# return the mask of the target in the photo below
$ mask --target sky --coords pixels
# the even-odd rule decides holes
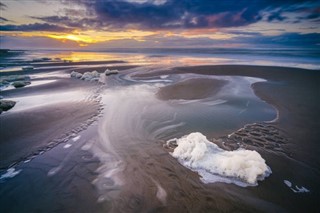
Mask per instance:
[[[97,49],[120,48],[315,48],[320,49],[320,0],[0,0],[0,48],[21,49]]]

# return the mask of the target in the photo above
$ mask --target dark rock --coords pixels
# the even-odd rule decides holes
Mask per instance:
[[[31,84],[31,82],[27,81],[16,81],[11,84],[16,88],[24,87],[25,86]]]
[[[15,101],[5,100],[0,100],[0,113],[1,115],[2,111],[7,111],[13,107],[14,107],[16,103]]]

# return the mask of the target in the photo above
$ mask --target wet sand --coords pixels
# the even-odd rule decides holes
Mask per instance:
[[[3,91],[0,93],[7,99],[16,100],[16,106],[6,113],[2,114],[0,119],[1,125],[0,133],[1,137],[0,143],[1,149],[0,153],[1,157],[1,161],[0,168],[7,168],[11,165],[16,163],[46,148],[52,141],[76,128],[79,124],[86,121],[96,115],[99,110],[99,103],[93,98],[91,93],[85,91],[94,91],[95,86],[81,81],[76,81],[72,79],[46,78],[40,78],[40,80],[56,79],[56,81],[47,84],[36,86],[31,85],[28,87]],[[64,98],[63,95],[68,93],[73,94],[77,98],[72,98],[68,97]],[[61,98],[57,98],[56,94],[61,93]],[[39,96],[43,101],[39,103]]]
[[[22,173],[4,184],[1,190],[1,205],[8,211],[54,211],[129,212],[276,212],[293,212],[306,211],[315,212],[320,209],[316,206],[320,190],[319,181],[319,147],[318,143],[319,133],[319,115],[317,111],[319,104],[320,79],[319,71],[288,68],[247,66],[214,66],[182,67],[171,70],[135,75],[141,78],[169,74],[195,73],[204,75],[233,75],[265,78],[267,82],[259,82],[251,85],[256,94],[279,110],[279,119],[269,124],[263,123],[247,127],[248,133],[236,132],[234,137],[229,138],[231,144],[225,144],[225,149],[235,149],[231,141],[239,142],[248,149],[257,150],[272,168],[273,174],[256,187],[241,188],[232,184],[219,183],[203,184],[196,173],[185,168],[176,161],[163,146],[163,141],[159,141],[155,144],[151,141],[131,141],[122,148],[119,144],[121,158],[127,163],[119,176],[125,183],[121,188],[108,190],[113,181],[108,179],[97,185],[97,177],[102,163],[88,152],[81,150],[82,146],[91,141],[98,141],[96,125],[92,125],[77,132],[81,137],[78,145],[73,145],[70,152],[63,148],[64,144],[56,144],[50,149],[27,164],[21,165]],[[70,101],[66,103],[32,109],[28,114],[13,111],[0,115],[1,123],[1,167],[6,168],[13,162],[47,144],[53,139],[73,130],[80,124],[88,120],[99,111],[100,103],[86,100],[76,102]],[[224,81],[197,78],[161,88],[157,96],[163,100],[204,98],[215,95],[217,91],[223,89]],[[0,95],[11,97],[21,97],[32,94],[55,92],[61,92],[67,89],[90,91],[95,94],[96,85],[73,79],[62,79],[53,83],[4,92]],[[310,189],[310,193],[294,194],[282,181],[287,178],[298,185],[303,185]],[[277,150],[275,145],[266,146],[271,140],[267,138],[261,143],[259,135],[279,136],[276,142],[284,151]],[[62,164],[60,159],[67,159],[59,175],[47,176],[54,167]],[[33,199],[24,198],[26,193],[31,192],[35,195]],[[109,199],[103,200],[106,191]],[[216,143],[223,146],[217,139]],[[227,140],[227,136],[220,138]],[[16,129],[15,133],[10,129]],[[22,138],[27,139],[23,143]],[[70,137],[65,143],[70,141]]]
[[[33,156],[36,156],[44,151],[57,145],[61,140],[65,139],[76,129],[81,125],[99,114],[101,110],[101,106],[99,102],[96,98],[97,89],[102,86],[97,83],[90,83],[75,79],[71,79],[68,74],[74,71],[82,73],[95,70],[102,73],[108,68],[111,69],[124,70],[136,67],[131,65],[121,65],[114,66],[113,63],[124,63],[121,61],[99,61],[101,62],[54,63],[49,63],[39,64],[39,68],[28,71],[0,72],[0,76],[17,75],[27,75],[32,76],[31,85],[21,88],[1,91],[1,96],[9,100],[16,100],[17,104],[13,109],[1,115],[0,120],[1,127],[0,130],[0,154],[1,158],[0,165],[0,169],[5,169],[10,167]],[[48,81],[52,82],[34,86],[34,82]],[[77,67],[74,65],[97,65],[93,67]],[[74,99],[69,95],[66,97],[62,97],[67,93],[74,93]],[[67,66],[47,69],[46,66]],[[20,102],[21,98],[28,101],[24,104]],[[50,103],[59,96],[57,101]],[[36,100],[42,96],[42,101]],[[23,108],[21,111],[21,104]],[[55,95],[52,99],[52,95]]]
[[[294,151],[298,155],[304,153],[304,157],[300,156],[298,161],[304,161],[304,158],[308,159],[307,161],[315,166],[320,164],[320,158],[315,159],[320,150],[315,148],[319,145],[315,142],[319,139],[320,132],[316,130],[320,128],[320,115],[318,111],[320,103],[320,74],[319,70],[308,70],[292,68],[255,66],[243,66],[228,65],[224,66],[204,66],[177,68],[173,69],[170,73],[195,73],[207,75],[233,75],[255,77],[266,79],[266,82],[253,83],[252,87],[257,96],[274,106],[279,112],[279,118],[272,124],[279,128],[288,134],[291,139],[290,143],[293,143],[299,146],[299,149]]]
[[[193,73],[205,75],[240,76],[256,77],[266,79],[266,82],[253,83],[252,87],[257,96],[264,100],[276,108],[278,112],[278,117],[274,122],[249,125],[242,130],[238,131],[230,138],[226,136],[213,141],[225,149],[232,150],[239,148],[239,143],[243,148],[257,150],[266,160],[272,169],[273,174],[264,181],[257,187],[234,190],[243,195],[247,192],[254,193],[254,197],[271,202],[276,209],[267,209],[268,204],[262,204],[258,211],[268,212],[276,210],[277,211],[294,212],[307,211],[314,212],[319,211],[317,202],[319,195],[320,188],[319,181],[320,172],[319,168],[320,162],[319,156],[320,154],[319,143],[320,115],[318,111],[320,102],[320,70],[308,70],[292,68],[256,66],[242,66],[230,65],[222,66],[209,66],[181,67],[159,72],[153,72],[136,75],[136,77],[141,78],[171,74],[178,74]],[[304,194],[289,193],[288,189],[282,180],[290,179],[299,186],[303,185],[311,188],[310,193]],[[234,187],[230,185],[224,185],[224,191]],[[254,198],[249,195],[243,204]],[[215,187],[220,184],[209,184],[208,187]],[[272,192],[266,188],[276,188],[277,190]],[[174,93],[174,90],[167,90],[168,94]],[[169,85],[168,89],[173,88]],[[258,199],[254,202],[258,203]]]

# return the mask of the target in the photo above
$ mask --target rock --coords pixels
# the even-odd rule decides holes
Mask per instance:
[[[1,76],[0,79],[0,83],[6,84],[10,82],[19,81],[29,81],[30,79],[30,77],[25,75],[11,75],[9,76]]]
[[[8,76],[0,76],[0,90],[10,85],[11,82],[18,82],[16,81],[27,82],[25,83],[26,85],[30,84],[30,77],[25,75],[10,75]],[[17,85],[18,88],[20,84],[21,86],[19,87],[23,87],[22,84],[18,83],[17,83],[18,87]]]
[[[3,111],[7,111],[13,107],[15,106],[16,102],[8,100],[2,100],[1,98],[0,103],[0,113]]]
[[[11,84],[16,88],[19,88],[24,87],[32,83],[28,81],[16,81]]]
[[[51,58],[43,57],[44,58],[33,59],[32,62],[42,62],[51,61]]]
[[[32,66],[26,66],[22,67],[22,70],[25,71],[29,71],[34,69],[34,67]]]
[[[117,74],[120,72],[117,70],[112,70],[106,69],[104,73],[106,76]]]

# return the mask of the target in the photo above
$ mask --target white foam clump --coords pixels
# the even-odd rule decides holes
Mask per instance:
[[[73,142],[79,141],[78,140],[82,137],[79,135],[73,138],[72,139]]]
[[[19,174],[21,171],[22,170],[17,170],[16,172],[15,168],[9,168],[6,173],[2,174],[0,178],[0,180],[5,179],[12,178]]]
[[[257,181],[263,179],[271,174],[271,169],[266,165],[265,160],[261,157],[259,153],[255,151],[239,149],[234,151],[226,151],[220,148],[215,144],[207,140],[205,136],[197,132],[185,136],[179,139],[173,139],[168,141],[167,143],[176,142],[178,146],[174,150],[172,154],[173,157],[177,158],[180,163],[191,170],[196,171],[202,176],[202,181],[206,183],[215,182],[221,182],[234,183],[242,186],[247,184],[238,184],[237,182],[241,181],[251,185],[257,185]],[[238,181],[233,181],[232,179],[236,179]],[[213,176],[217,176],[216,178],[212,178]]]
[[[72,145],[68,143],[64,145],[63,148],[67,149],[71,147]]]
[[[82,74],[78,72],[74,71],[72,71],[70,75],[72,78],[76,78],[80,79],[82,76]]]
[[[73,70],[70,74],[71,77],[76,78],[87,81],[99,81],[100,75],[101,74],[96,71],[88,72],[86,72],[82,74],[78,72],[74,71]]]
[[[311,191],[303,186],[300,187],[299,188],[296,184],[294,188],[293,185],[289,180],[284,180],[284,184],[288,186],[294,193],[307,193]]]

